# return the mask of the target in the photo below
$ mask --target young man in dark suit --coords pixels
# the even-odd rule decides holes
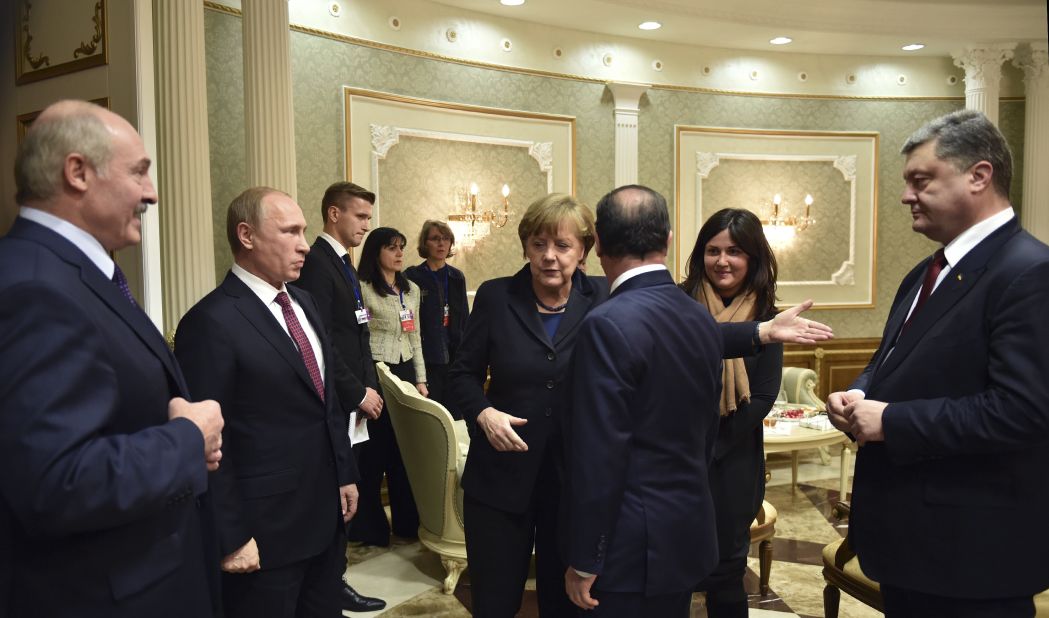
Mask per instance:
[[[212,616],[217,593],[217,549],[209,545],[210,513],[201,501],[207,489],[207,470],[219,467],[222,417],[214,400],[190,404],[183,376],[157,328],[137,305],[110,253],[140,242],[140,215],[158,198],[148,173],[151,162],[135,129],[119,115],[84,101],[62,101],[47,108],[34,123],[20,148],[15,164],[20,216],[0,245],[0,537],[0,614],[14,618],[33,616],[65,617],[82,616],[140,617]]]
[[[194,396],[215,398],[226,409],[225,464],[210,478],[222,555],[224,605],[227,617],[328,618],[340,615],[338,570],[345,545],[343,526],[355,513],[357,470],[351,455],[345,420],[332,377],[333,359],[329,337],[312,296],[285,283],[297,279],[309,247],[304,240],[305,220],[298,205],[285,193],[261,186],[243,192],[231,202],[227,216],[227,236],[236,261],[224,281],[183,316],[176,333],[175,350]]]
[[[358,278],[348,251],[360,245],[369,228],[375,197],[373,193],[351,182],[336,182],[327,188],[322,199],[323,232],[315,241],[306,257],[299,279],[293,284],[311,293],[316,302],[323,322],[332,335],[335,388],[347,416],[357,409],[356,424],[379,418],[384,403],[379,395],[376,372],[370,349],[368,319],[364,309]],[[385,608],[384,600],[361,595],[345,581],[342,585],[341,602],[343,609],[358,612],[375,611]],[[377,526],[388,536],[382,504],[375,504],[369,513],[367,505],[362,505],[353,523],[354,528]],[[363,444],[352,450],[358,455]],[[345,570],[344,563],[339,571],[341,575]]]
[[[1034,615],[1033,595],[1049,587],[1048,539],[1016,524],[1049,509],[1043,474],[1049,463],[1049,325],[1043,314],[1049,303],[1049,248],[1022,230],[1008,201],[1012,160],[1002,133],[980,112],[965,110],[934,120],[917,131],[905,144],[903,203],[910,208],[913,230],[944,246],[905,276],[891,308],[880,348],[849,391],[830,394],[827,406],[834,424],[859,442],[849,536],[867,575],[880,582],[887,616],[929,615],[1017,617]]]

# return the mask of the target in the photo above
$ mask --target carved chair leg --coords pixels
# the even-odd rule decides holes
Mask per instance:
[[[447,574],[443,584],[443,592],[448,595],[453,594],[459,579],[468,564],[465,560],[441,557],[441,562]]]
[[[825,618],[837,618],[838,614],[840,597],[840,591],[834,586],[828,583],[824,589]]]
[[[772,559],[772,545],[771,541],[766,539],[759,544],[759,579],[760,585],[759,590],[762,595],[768,594],[769,590],[769,584]]]

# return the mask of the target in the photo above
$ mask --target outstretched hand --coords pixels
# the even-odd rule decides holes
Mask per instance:
[[[776,315],[772,320],[762,322],[759,326],[759,336],[762,344],[773,343],[782,343],[813,344],[834,338],[831,327],[816,321],[801,317],[800,314],[812,307],[813,301],[809,299]]]

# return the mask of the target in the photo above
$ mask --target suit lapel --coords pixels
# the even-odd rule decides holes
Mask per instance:
[[[34,222],[19,217],[10,232],[10,236],[24,238],[45,246],[68,263],[79,269],[81,281],[89,289],[119,317],[159,360],[183,396],[188,392],[183,376],[174,358],[161,333],[143,310],[129,303],[113,282],[107,279],[94,263],[74,245],[59,234]]]
[[[994,232],[965,255],[959,263],[950,270],[900,336],[892,353],[876,373],[876,377],[887,375],[901,364],[930,330],[957,304],[974,288],[987,269],[988,263],[1003,245],[1020,230],[1019,223],[1014,219]],[[896,312],[905,316],[912,303],[908,302],[901,305],[901,311]],[[913,300],[913,294],[908,297]]]
[[[592,307],[593,297],[585,291],[584,286],[590,284],[578,270],[574,276],[573,285],[565,312],[555,334],[553,344],[556,349],[561,343],[583,319]]]
[[[327,258],[329,267],[333,268],[337,276],[338,280],[342,281],[346,291],[350,296],[355,298],[355,294],[351,284],[347,278],[345,273],[346,263],[337,255],[335,251],[327,241],[322,238],[318,237],[313,246],[313,250],[321,252]]]
[[[528,264],[516,274],[511,281],[510,292],[508,296],[508,303],[511,310],[530,334],[537,340],[552,350],[553,345],[546,333],[536,308],[534,292],[531,286],[531,275]]]
[[[237,276],[230,271],[221,285],[224,292],[232,298],[237,309],[244,317],[294,370],[308,387],[311,392],[316,392],[314,386],[303,361],[293,341],[268,308]]]

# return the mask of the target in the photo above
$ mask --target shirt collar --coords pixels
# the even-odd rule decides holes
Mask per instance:
[[[346,248],[337,240],[332,236],[326,232],[321,232],[320,237],[329,243],[340,259],[342,259],[348,252]]]
[[[70,222],[40,209],[22,206],[18,215],[26,219],[48,228],[63,237],[75,246],[91,260],[108,279],[112,279],[115,269],[114,262],[100,242],[89,233]]]
[[[242,267],[238,264],[234,263],[230,271],[236,276],[267,306],[274,302],[279,292],[287,292],[287,285],[282,283],[280,290],[275,288],[270,284]]]
[[[610,289],[610,294],[614,292],[622,284],[633,277],[650,272],[668,269],[664,264],[650,264],[632,268],[619,275],[612,283]]]
[[[954,267],[976,246],[996,230],[1010,221],[1015,217],[1015,212],[1011,206],[975,224],[963,232],[944,247],[944,254],[949,266]]]

